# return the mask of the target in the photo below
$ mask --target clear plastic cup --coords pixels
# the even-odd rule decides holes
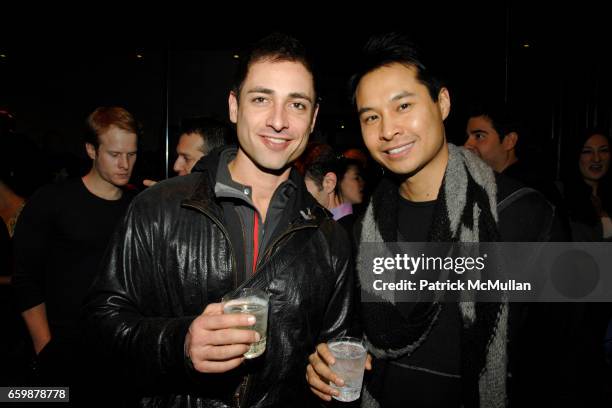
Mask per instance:
[[[340,392],[339,397],[333,396],[334,399],[345,402],[349,402],[357,400],[360,396],[367,353],[365,345],[362,339],[351,337],[340,337],[329,340],[327,343],[329,349],[336,361],[331,368],[334,372],[344,380],[345,385],[341,387],[336,386],[332,381],[329,385]]]
[[[241,313],[254,315],[256,319],[254,326],[237,327],[243,329],[253,330],[259,333],[260,339],[258,342],[251,344],[250,349],[243,355],[247,359],[252,359],[258,357],[265,351],[266,345],[269,295],[260,289],[246,288],[240,290],[234,294],[223,297],[224,307],[224,313],[227,314]]]

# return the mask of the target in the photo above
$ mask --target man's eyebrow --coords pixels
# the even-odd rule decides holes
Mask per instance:
[[[359,116],[368,111],[372,110],[372,108],[368,107],[364,107],[358,110],[358,114]]]
[[[470,130],[469,133],[483,133],[488,134],[488,132],[486,130],[482,129],[472,129],[474,130]]]
[[[256,87],[246,92],[249,93],[262,93],[267,95],[271,95],[275,94],[275,91],[269,88],[261,87]],[[306,100],[311,103],[312,103],[312,98],[306,94],[301,92],[293,92],[289,94],[290,97],[296,99],[302,99]]]
[[[275,93],[273,89],[261,87],[262,86],[259,86],[249,90],[247,93],[260,93],[268,95],[272,95]],[[312,98],[306,94],[302,92],[291,92],[289,95],[290,98],[304,99],[311,103],[312,103]]]
[[[407,97],[415,96],[416,94],[412,92],[404,91],[403,91],[391,97],[390,101],[396,101],[404,98]],[[360,115],[368,111],[373,110],[373,108],[369,107],[366,106],[358,110],[358,115]]]
[[[305,93],[297,92],[293,92],[288,95],[292,98],[304,99],[311,103],[312,103],[312,98],[306,94]]]
[[[415,93],[406,91],[404,91],[394,95],[391,99],[391,101],[396,101],[400,99],[402,99],[406,97],[415,96]]]
[[[261,93],[270,95],[275,93],[274,92],[272,89],[271,89],[263,87],[256,87],[246,92],[249,93]]]

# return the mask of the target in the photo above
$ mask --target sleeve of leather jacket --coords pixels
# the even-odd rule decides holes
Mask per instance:
[[[336,336],[353,335],[357,334],[358,329],[355,325],[355,296],[356,290],[354,276],[354,266],[352,258],[351,243],[345,230],[337,224],[330,222],[328,228],[331,230],[329,242],[331,263],[337,277],[332,295],[328,303],[323,323],[317,343],[324,342]]]
[[[96,344],[111,354],[111,358],[140,387],[164,387],[182,383],[188,378],[188,370],[184,360],[184,340],[189,326],[195,317],[169,317],[150,311],[154,302],[163,302],[163,282],[159,281],[160,271],[159,253],[155,240],[162,241],[159,237],[160,222],[147,217],[152,211],[139,211],[138,207],[144,200],[134,200],[122,224],[115,233],[102,263],[99,275],[86,300],[83,312],[86,337],[90,344]]]

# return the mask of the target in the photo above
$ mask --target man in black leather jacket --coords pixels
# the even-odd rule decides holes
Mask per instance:
[[[353,279],[348,236],[311,197],[291,163],[301,154],[313,129],[318,108],[312,70],[298,41],[277,33],[258,42],[238,72],[236,84],[229,97],[230,120],[236,124],[239,147],[218,149],[200,161],[192,174],[159,183],[136,197],[104,260],[101,273],[85,306],[85,323],[93,345],[112,354],[143,406],[167,407],[292,406],[310,405],[304,375],[308,356],[318,343],[347,332],[352,315]],[[252,315],[224,315],[220,298],[240,287],[261,288],[270,294],[266,353],[254,360],[245,360],[243,355],[257,338],[255,331],[235,328],[254,324]]]

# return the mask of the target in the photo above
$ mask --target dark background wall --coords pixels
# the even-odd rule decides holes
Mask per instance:
[[[530,130],[526,138],[536,171],[546,172],[553,180],[575,164],[568,162],[570,147],[582,128],[599,125],[610,133],[612,107],[608,96],[612,89],[609,58],[610,40],[603,6],[584,4],[535,10],[527,3],[512,3],[485,6],[461,5],[453,8],[437,5],[423,10],[386,8],[384,18],[375,18],[365,5],[356,10],[361,17],[351,18],[341,15],[311,14],[307,24],[287,17],[294,14],[287,10],[284,18],[253,14],[250,24],[236,22],[231,14],[209,14],[199,25],[190,21],[170,30],[162,18],[159,25],[138,29],[138,35],[113,36],[112,30],[80,30],[69,35],[42,35],[24,40],[12,34],[0,38],[0,106],[14,113],[19,131],[30,138],[46,152],[78,155],[84,159],[83,148],[78,138],[85,118],[96,106],[121,105],[128,109],[142,122],[145,132],[136,177],[164,177],[166,144],[171,164],[180,118],[206,114],[225,120],[227,116],[227,93],[241,48],[274,29],[297,35],[315,56],[319,70],[322,104],[315,139],[327,140],[341,147],[361,145],[358,126],[346,94],[346,82],[354,65],[357,52],[371,34],[388,31],[406,31],[428,52],[447,80],[453,103],[451,115],[447,121],[448,137],[452,142],[463,143],[467,106],[477,98],[510,103],[521,112]],[[221,28],[206,25],[213,20],[223,23]]]

